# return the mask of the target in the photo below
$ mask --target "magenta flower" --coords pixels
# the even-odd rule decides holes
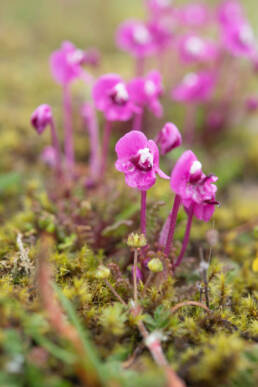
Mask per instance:
[[[211,19],[210,10],[208,6],[207,6],[203,3],[191,3],[185,5],[181,7],[177,10],[177,19],[182,26],[193,27],[201,27],[209,23]]]
[[[156,46],[151,32],[149,26],[145,23],[141,21],[135,20],[128,20],[120,25],[118,29],[116,39],[118,47],[125,51],[129,52],[131,54],[136,57],[140,57],[142,58],[151,55],[155,52]]]
[[[221,24],[225,26],[226,25],[238,24],[238,23],[243,21],[244,19],[244,12],[242,7],[238,0],[225,0],[219,5],[217,13],[218,20]]]
[[[146,3],[147,7],[149,10],[152,16],[156,18],[157,16],[162,15],[166,15],[171,12],[172,12],[172,0],[147,0]]]
[[[169,122],[165,124],[165,125],[159,133],[156,141],[160,148],[162,156],[163,155],[164,155],[171,151],[182,144],[182,137],[177,127],[172,123]]]
[[[192,103],[196,102],[200,102],[208,100],[211,96],[215,86],[216,82],[216,77],[214,73],[207,71],[196,73],[189,73],[184,77],[182,82],[172,90],[172,94],[171,95],[174,100],[181,102]]]
[[[129,82],[128,87],[129,94],[132,100],[135,104],[141,108],[147,107],[151,111],[152,111],[155,116],[161,117],[163,113],[163,109],[160,103],[159,99],[163,92],[162,82],[160,73],[157,71],[151,71],[147,76],[143,77],[138,77]]]
[[[61,153],[60,146],[53,118],[52,111],[51,107],[46,104],[42,104],[32,113],[31,118],[31,124],[36,130],[38,134],[42,134],[45,130],[48,125],[50,128],[51,134],[52,146],[47,148],[45,152],[45,159],[50,159],[56,161],[52,165],[56,167],[57,173],[60,174],[61,172]]]
[[[218,58],[219,52],[218,48],[215,42],[210,40],[204,39],[195,34],[191,33],[183,36],[179,41],[178,47],[180,58],[184,63],[189,64],[196,62],[210,62],[214,61]]]
[[[255,49],[255,42],[253,30],[247,22],[244,21],[239,23],[225,26],[222,30],[222,37],[225,48],[234,56],[246,56],[251,57]]]
[[[202,171],[202,166],[192,151],[185,151],[177,162],[172,172],[170,182],[172,190],[181,197],[182,203],[188,213],[191,209],[197,218],[206,222],[210,220],[215,210],[215,206],[219,204],[216,200],[215,196],[217,188],[213,183],[217,181],[217,177],[213,175],[206,176]]]
[[[167,25],[168,23],[156,20],[153,20],[147,24],[152,37],[155,47],[155,52],[161,52],[168,48],[171,43],[173,35],[172,34],[170,30],[171,29],[169,25]]]
[[[115,165],[117,170],[125,174],[126,183],[133,188],[137,188],[141,191],[146,191],[154,185],[156,181],[156,176],[157,172],[162,178],[166,177],[160,169],[159,166],[159,152],[157,146],[153,140],[148,140],[142,132],[136,131],[131,131],[122,137],[116,144],[116,151],[118,158]]]
[[[93,99],[95,103],[96,108],[104,113],[105,117],[108,121],[126,121],[130,119],[135,112],[136,114],[139,110],[134,104],[131,100],[129,95],[128,88],[126,84],[119,75],[115,74],[107,74],[100,77],[96,82],[93,88]]]
[[[79,78],[82,74],[82,70],[81,66],[84,62],[86,58],[85,57],[85,52],[81,50],[76,48],[71,42],[65,40],[62,44],[60,49],[53,52],[50,58],[50,66],[53,77],[56,81],[58,83],[62,85],[66,85],[70,83]]]
[[[41,104],[43,105],[38,106],[31,116],[31,124],[36,130],[38,134],[42,134],[45,130],[48,125],[50,125],[53,119],[52,112],[52,110],[50,106],[46,104]]]

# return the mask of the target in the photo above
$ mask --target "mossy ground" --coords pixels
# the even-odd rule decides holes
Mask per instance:
[[[46,102],[52,104],[61,130],[61,90],[52,80],[48,70],[47,56],[65,39],[70,39],[81,47],[96,46],[103,52],[103,61],[100,71],[119,71],[129,77],[132,73],[132,62],[127,55],[116,52],[113,41],[113,34],[118,23],[127,17],[143,14],[141,5],[137,2],[105,1],[14,1],[1,4],[0,118],[1,150],[0,167],[0,317],[0,386],[64,387],[81,385],[74,367],[76,355],[66,340],[58,337],[56,332],[49,324],[39,299],[36,272],[41,239],[45,232],[52,236],[51,262],[56,282],[66,298],[70,300],[85,332],[87,331],[98,352],[106,382],[109,386],[165,386],[164,376],[155,366],[148,352],[142,348],[142,340],[131,316],[114,298],[103,281],[94,279],[92,273],[100,263],[105,263],[112,271],[111,282],[126,302],[132,298],[131,271],[132,253],[126,243],[127,235],[139,227],[139,203],[138,193],[128,188],[113,164],[115,156],[112,151],[106,181],[97,189],[85,191],[84,187],[89,153],[87,135],[78,117],[79,105],[90,92],[80,85],[73,87],[77,157],[83,173],[70,192],[56,193],[56,183],[51,173],[39,160],[40,151],[48,141],[47,136],[39,138],[29,126],[29,115],[38,104]],[[254,230],[258,222],[258,191],[257,182],[258,158],[257,115],[237,125],[208,145],[196,144],[194,149],[200,156],[207,171],[212,170],[219,178],[218,197],[222,204],[208,225],[195,220],[187,257],[174,277],[163,281],[158,275],[153,285],[141,300],[144,310],[143,318],[149,331],[162,330],[166,338],[163,347],[170,364],[189,386],[223,386],[254,387],[258,381],[258,316],[257,305],[258,293],[257,270],[258,238]],[[156,256],[155,240],[174,199],[167,183],[161,181],[148,192],[148,241],[151,246],[150,256]],[[171,308],[178,303],[191,300],[205,302],[205,283],[200,267],[201,254],[207,261],[211,250],[212,257],[207,276],[211,314],[195,306],[187,306],[172,313]],[[183,113],[165,100],[166,120],[172,119],[179,125]],[[186,219],[182,210],[178,222],[175,251],[180,248]],[[168,174],[177,156],[176,152],[164,160],[162,167]],[[162,124],[147,117],[145,123],[149,131],[155,132]],[[122,366],[137,348],[136,360],[125,371]],[[112,145],[126,129],[118,127],[114,132]],[[79,323],[70,307],[65,306],[66,311],[74,323]]]

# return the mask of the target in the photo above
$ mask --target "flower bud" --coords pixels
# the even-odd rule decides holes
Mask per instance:
[[[182,144],[182,137],[177,127],[172,123],[166,123],[166,124],[163,128],[159,133],[157,140],[157,144],[160,146],[161,154],[164,155]]]
[[[51,123],[52,119],[52,110],[50,106],[46,104],[42,104],[34,111],[31,117],[31,124],[36,130],[38,134],[42,134],[48,125]]]
[[[131,233],[129,236],[127,241],[127,245],[134,248],[138,248],[146,246],[147,242],[145,237],[144,234]]]
[[[149,261],[147,267],[148,265],[149,270],[155,273],[158,273],[163,271],[163,265],[160,259],[156,258],[153,259]]]
[[[105,265],[100,265],[97,269],[95,273],[95,278],[98,279],[107,279],[110,275],[110,269],[104,266]]]

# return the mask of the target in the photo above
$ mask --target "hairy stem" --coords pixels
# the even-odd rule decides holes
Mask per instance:
[[[103,176],[105,173],[107,165],[108,153],[110,141],[112,126],[112,122],[107,120],[105,123],[104,130],[103,138],[102,151],[101,170],[101,175]]]
[[[188,216],[188,218],[185,233],[181,250],[179,255],[174,265],[174,268],[178,267],[181,263],[183,259],[185,253],[189,240],[190,233],[193,217],[193,207],[191,207]]]
[[[140,219],[141,233],[145,235],[146,237],[146,205],[147,191],[141,191],[141,212]]]
[[[142,131],[142,126],[143,114],[143,110],[141,110],[141,111],[135,114],[133,121],[133,130]]]
[[[67,166],[70,170],[73,168],[74,164],[74,144],[73,137],[72,116],[72,107],[70,89],[68,85],[65,85],[63,89],[63,95],[64,101],[63,99],[64,115],[64,127],[65,131],[64,140],[64,147],[65,155]]]
[[[173,207],[171,212],[169,216],[170,218],[169,230],[166,245],[165,249],[165,253],[168,257],[169,256],[171,248],[172,243],[173,241],[176,224],[177,217],[179,209],[181,203],[181,199],[179,195],[176,195],[174,201]]]
[[[50,125],[51,133],[51,137],[52,145],[55,151],[56,159],[56,170],[58,175],[60,175],[62,171],[61,162],[61,151],[60,144],[58,138],[55,124],[53,119],[51,119]]]

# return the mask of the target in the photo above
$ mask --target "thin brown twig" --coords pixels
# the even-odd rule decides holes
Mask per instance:
[[[127,307],[127,305],[120,295],[117,292],[111,284],[107,279],[105,279],[105,283],[106,285],[117,299],[125,306]]]
[[[179,309],[186,306],[195,306],[199,307],[203,309],[208,313],[209,313],[210,315],[211,311],[206,305],[196,301],[187,301],[176,304],[174,307],[171,308],[171,313],[173,314]]]

